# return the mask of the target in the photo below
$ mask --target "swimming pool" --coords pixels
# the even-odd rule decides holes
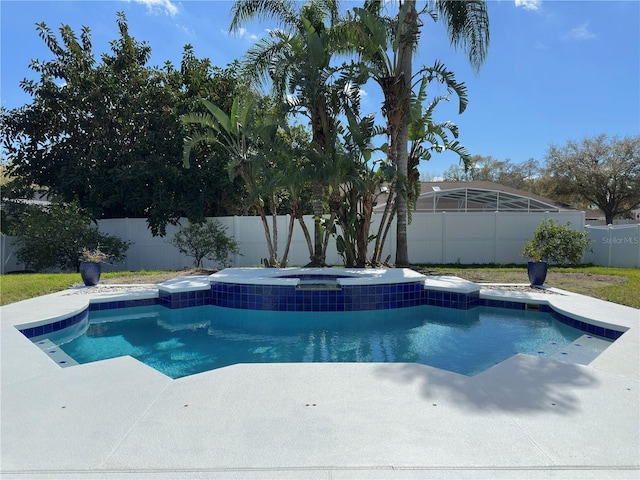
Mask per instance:
[[[155,291],[134,295],[95,296],[87,307],[72,314],[20,326],[19,330],[61,367],[126,355],[135,357],[173,378],[177,378],[238,363],[289,362],[417,362],[468,375],[473,375],[517,353],[527,353],[586,365],[623,333],[609,325],[564,315],[540,300],[519,301],[515,298],[491,295],[480,298],[480,285],[453,277],[428,277],[408,269],[242,269],[225,269],[207,277],[182,277],[160,284]]]
[[[405,362],[420,363],[462,374],[472,376],[518,353],[563,359],[594,359],[610,342],[561,323],[548,313],[481,306],[468,310],[429,306],[410,307],[391,310],[369,310],[350,312],[284,312],[234,309],[214,306],[171,309],[159,305],[90,312],[85,332],[73,340],[59,346],[45,344],[42,350],[59,358],[63,352],[65,364],[86,363],[128,354],[174,379],[239,363],[346,362]]]

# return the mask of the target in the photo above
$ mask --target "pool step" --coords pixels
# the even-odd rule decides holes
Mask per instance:
[[[569,344],[561,347],[557,352],[549,356],[550,359],[585,365],[589,364],[611,344],[611,341],[587,334],[585,334]]]
[[[61,367],[67,367],[71,366],[78,365],[78,362],[73,359],[69,356],[57,345],[52,342],[47,338],[45,338],[35,343],[39,348],[57,364]]]

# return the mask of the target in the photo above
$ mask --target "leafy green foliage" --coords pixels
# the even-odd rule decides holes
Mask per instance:
[[[389,193],[376,238],[374,262],[379,262],[390,224],[397,215],[397,249],[396,260],[399,265],[408,263],[406,226],[410,219],[408,208],[419,195],[419,180],[418,165],[420,160],[429,160],[433,152],[450,150],[460,155],[462,161],[467,163],[469,154],[457,140],[459,128],[451,122],[436,123],[431,114],[440,101],[448,100],[447,96],[434,97],[425,108],[427,85],[434,80],[446,86],[448,93],[457,95],[459,113],[465,111],[468,102],[466,85],[456,81],[454,74],[437,60],[432,67],[424,67],[412,76],[412,53],[420,38],[422,22],[418,18],[427,13],[434,21],[442,18],[452,45],[464,47],[472,66],[477,69],[484,59],[489,38],[488,23],[485,2],[476,0],[465,2],[428,2],[426,8],[417,13],[414,2],[402,2],[398,14],[392,17],[383,14],[384,2],[365,2],[364,8],[354,8],[350,46],[359,58],[358,69],[363,77],[374,80],[379,85],[384,97],[382,113],[386,121],[386,133],[389,139],[385,171],[387,175],[393,175],[388,184]],[[411,150],[405,148],[411,140]],[[414,85],[420,85],[416,93]]]
[[[195,261],[195,267],[202,267],[202,260],[206,259],[220,263],[225,267],[230,266],[229,256],[232,254],[240,254],[237,242],[226,235],[226,228],[216,220],[203,223],[204,224],[191,223],[187,226],[180,229],[170,241],[181,253],[193,257]]]
[[[562,264],[566,263],[579,264],[592,241],[587,238],[588,232],[570,228],[570,221],[565,225],[561,225],[556,221],[552,219],[546,219],[535,229],[533,238],[526,243],[523,248],[522,255],[537,261],[552,262]]]
[[[46,209],[34,206],[25,206],[18,217],[12,222],[12,231],[8,232],[18,237],[19,247],[16,254],[18,259],[26,265],[27,269],[32,269],[38,272],[53,269],[71,270],[78,271],[80,263],[81,252],[87,248],[97,248],[106,253],[113,262],[119,262],[123,260],[130,244],[115,236],[102,234],[96,225],[92,224],[92,218],[80,208],[77,202],[69,203],[53,203]]]
[[[245,75],[255,84],[271,84],[274,99],[285,99],[288,111],[308,118],[312,138],[306,156],[309,160],[308,172],[313,184],[313,198],[315,219],[312,264],[316,266],[324,266],[326,245],[321,224],[325,197],[328,187],[325,181],[325,171],[333,160],[336,146],[333,141],[337,118],[343,110],[343,97],[350,96],[358,89],[348,88],[348,78],[338,75],[340,68],[331,62],[344,46],[337,28],[340,19],[338,5],[335,1],[292,2],[285,0],[247,2],[238,0],[234,2],[231,13],[232,19],[231,30],[237,30],[251,19],[270,18],[277,20],[282,28],[270,30],[268,38],[263,39],[250,48],[245,57]]]
[[[536,160],[532,159],[519,163],[515,163],[508,159],[501,161],[490,156],[472,155],[464,168],[457,165],[452,165],[444,174],[445,181],[456,181],[460,182],[479,181],[488,181],[497,183],[506,186],[536,193],[536,183],[540,175],[541,168]]]
[[[249,200],[261,218],[269,251],[269,264],[273,266],[279,263],[277,251],[277,223],[274,222],[273,235],[269,229],[266,217],[265,203],[269,203],[273,214],[277,213],[278,198],[275,192],[276,187],[270,182],[265,182],[263,178],[267,176],[280,155],[279,138],[276,134],[278,130],[278,118],[265,107],[265,100],[248,93],[241,98],[234,98],[229,116],[217,106],[206,100],[202,101],[208,112],[195,112],[181,116],[186,127],[192,127],[190,135],[185,138],[183,159],[185,167],[190,168],[190,158],[193,148],[201,144],[208,145],[218,145],[225,149],[229,156],[228,170],[230,178],[241,177],[247,191]]]
[[[179,116],[191,109],[202,96],[224,100],[222,108],[229,108],[228,99],[241,89],[242,83],[233,71],[213,68],[209,60],[196,60],[191,45],[184,48],[182,63],[178,71],[168,62],[162,68],[147,66],[152,50],[147,43],[138,41],[130,35],[125,15],[119,12],[117,20],[120,36],[111,43],[111,51],[96,59],[92,51],[90,31],[84,27],[79,40],[68,25],[61,26],[59,39],[45,23],[37,24],[38,31],[53,56],[50,60],[32,60],[30,68],[40,77],[36,80],[23,80],[21,86],[33,99],[31,103],[13,110],[0,112],[0,133],[13,179],[10,190],[14,197],[29,198],[33,185],[43,186],[66,201],[76,200],[96,218],[146,218],[154,235],[164,235],[167,223],[175,224],[181,216],[200,221],[207,216],[237,214],[242,185],[230,180],[225,173],[226,152],[216,147],[200,148],[194,155],[195,168],[185,170],[181,161],[184,132]]]
[[[552,179],[549,190],[551,194],[562,197],[572,203],[576,198],[584,200],[586,206],[596,205],[605,215],[607,225],[613,223],[614,218],[627,214],[640,205],[640,136],[622,138],[600,135],[584,139],[580,142],[571,140],[564,146],[551,146],[546,156],[547,168],[547,179]]]

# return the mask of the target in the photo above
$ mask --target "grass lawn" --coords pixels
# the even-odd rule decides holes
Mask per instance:
[[[82,285],[80,273],[27,273],[21,274],[0,275],[0,305],[4,305],[27,299],[60,291]],[[136,278],[136,283],[141,283],[138,279],[145,276],[152,280],[147,283],[155,283],[155,276],[159,274],[163,277],[176,275],[176,272],[141,271],[139,272],[103,272],[100,278],[103,284],[118,279],[117,283],[128,283],[127,278]]]
[[[634,268],[622,268],[590,267],[550,267],[546,278],[545,285],[633,307],[640,308],[640,269]],[[525,284],[529,283],[525,266],[504,267],[466,266],[444,266],[416,268],[420,272],[437,275],[452,275],[479,283],[514,283]]]
[[[633,307],[640,308],[640,269],[630,268],[583,267],[575,268],[551,267],[545,284],[554,287]],[[13,274],[0,276],[0,306],[81,285],[80,273],[57,273],[55,274]],[[414,266],[416,270],[427,274],[440,275],[453,275],[479,283],[510,283],[529,284],[525,266],[496,267],[480,266],[442,265],[444,266]],[[158,283],[173,277],[200,272],[186,271],[174,272],[140,271],[138,272],[106,272],[101,275],[101,283]]]

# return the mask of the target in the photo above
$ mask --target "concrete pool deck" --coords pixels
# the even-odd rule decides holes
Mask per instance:
[[[439,478],[446,479],[639,478],[640,469],[640,310],[558,290],[559,296],[482,289],[481,298],[519,297],[533,303],[547,303],[566,315],[629,329],[588,366],[523,355],[515,356],[472,378],[419,364],[363,363],[268,364],[238,365],[173,380],[128,356],[62,369],[13,326],[69,314],[83,310],[91,299],[108,299],[121,294],[65,291],[1,307],[0,354],[1,366],[0,477],[16,479],[274,479],[394,479]],[[128,294],[141,299],[158,293],[151,286]]]

